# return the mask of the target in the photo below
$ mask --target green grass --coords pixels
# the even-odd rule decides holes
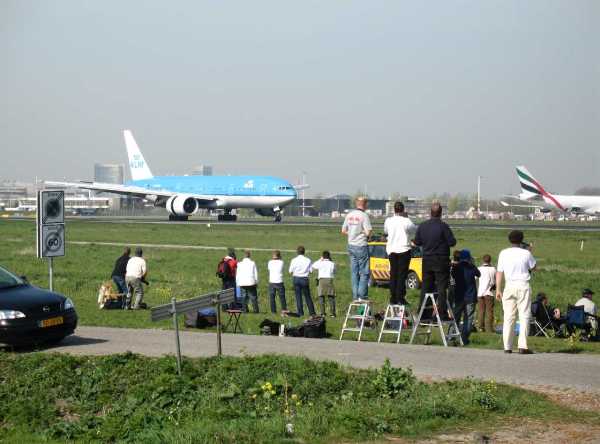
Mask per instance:
[[[219,289],[220,282],[215,275],[216,265],[227,247],[293,250],[299,244],[305,245],[311,258],[316,259],[320,250],[327,249],[338,253],[345,250],[345,241],[337,226],[317,227],[273,225],[266,226],[185,224],[122,224],[67,221],[67,241],[93,242],[89,245],[67,244],[67,257],[55,259],[55,289],[74,299],[82,325],[171,328],[169,322],[151,324],[148,311],[99,310],[96,304],[97,291],[102,281],[109,279],[115,259],[123,248],[119,245],[158,244],[171,246],[167,248],[145,248],[151,286],[147,288],[146,301],[151,305],[166,303],[174,296],[183,299]],[[533,292],[546,291],[552,303],[565,311],[567,304],[577,301],[582,287],[600,289],[600,240],[596,233],[583,232],[527,230],[526,239],[534,242],[539,268],[532,281]],[[26,275],[33,284],[43,287],[47,286],[47,263],[35,257],[35,225],[33,221],[0,221],[0,263],[20,275]],[[506,245],[507,230],[457,229],[458,248],[469,248],[477,259],[487,252],[495,258]],[[268,251],[255,251],[253,255],[259,269],[259,302],[262,313],[243,315],[244,332],[259,334],[258,324],[266,317],[280,321],[279,316],[268,313],[266,264],[271,255]],[[335,337],[339,336],[344,311],[350,299],[349,266],[347,256],[340,254],[333,254],[339,270],[336,279],[338,319],[327,319],[328,331]],[[537,351],[600,352],[600,344],[571,344],[561,339],[531,338],[532,347]],[[501,348],[500,335],[473,334],[471,347]],[[389,292],[384,288],[374,288],[369,291],[377,310],[385,310]],[[295,307],[290,278],[286,277],[288,306]],[[182,246],[209,246],[218,248],[213,250],[176,248]],[[497,302],[495,311],[496,323],[502,320],[501,306]],[[376,340],[376,331],[367,331],[366,340]],[[418,292],[414,291],[408,295],[412,302],[418,301]],[[287,264],[294,255],[284,251],[283,257]],[[580,241],[585,240],[584,250],[580,251]],[[100,245],[107,242],[120,244],[116,246]]]
[[[185,359],[182,377],[176,376],[172,358],[149,358],[128,354],[99,357],[75,357],[61,354],[0,354],[0,430],[3,442],[66,442],[222,443],[339,442],[343,440],[373,440],[388,436],[425,437],[454,430],[492,427],[529,418],[555,422],[598,423],[600,418],[597,413],[582,413],[559,407],[540,395],[490,381],[484,382],[465,380],[427,384],[418,382],[409,370],[395,369],[386,364],[380,370],[354,370],[329,362],[316,362],[301,358],[274,356],[235,358]],[[293,424],[293,434],[286,433],[286,424]]]

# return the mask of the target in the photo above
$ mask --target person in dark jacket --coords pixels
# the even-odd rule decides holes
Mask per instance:
[[[449,320],[447,301],[447,292],[450,274],[450,248],[456,246],[456,240],[449,226],[441,220],[442,210],[441,204],[437,203],[433,203],[431,207],[431,218],[418,226],[414,241],[414,244],[422,247],[423,253],[422,271],[423,279],[420,305],[422,305],[426,293],[430,293],[437,292],[437,304],[440,317],[443,320]]]
[[[125,281],[125,277],[127,264],[130,258],[131,249],[127,246],[124,250],[122,255],[116,260],[112,274],[112,279],[115,284],[117,289],[120,294],[126,295],[128,291],[127,286]]]
[[[462,318],[461,336],[465,346],[469,343],[469,337],[473,324],[477,299],[477,288],[476,279],[482,275],[479,270],[473,263],[470,251],[465,249],[460,252],[460,261],[452,270],[452,274],[455,282],[454,309],[455,320],[459,325]]]

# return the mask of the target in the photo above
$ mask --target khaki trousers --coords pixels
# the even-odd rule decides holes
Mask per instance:
[[[512,350],[515,332],[515,324],[518,312],[519,321],[520,325],[519,330],[518,349],[527,349],[527,339],[531,314],[531,289],[528,282],[507,282],[502,297],[502,302],[504,315],[503,334],[504,350]]]

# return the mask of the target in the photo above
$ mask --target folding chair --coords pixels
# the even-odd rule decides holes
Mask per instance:
[[[587,337],[589,336],[591,328],[587,321],[587,315],[584,310],[584,306],[573,306],[569,305],[567,312],[567,330],[570,335],[574,333],[575,329],[579,329],[583,331]]]
[[[546,305],[540,302],[535,302],[532,306],[532,316],[530,322],[530,327],[533,327],[532,332],[533,332],[532,336],[543,336],[547,338],[554,337],[556,334],[550,313],[548,311]],[[547,330],[551,330],[549,334]]]

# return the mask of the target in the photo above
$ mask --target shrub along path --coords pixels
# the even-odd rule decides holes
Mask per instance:
[[[277,354],[306,357],[319,360],[331,360],[357,368],[379,368],[388,357],[394,367],[411,367],[416,376],[423,378],[448,379],[471,377],[513,384],[533,386],[547,386],[588,391],[600,391],[600,356],[544,353],[531,355],[505,354],[500,350],[492,350],[431,346],[329,340],[232,334],[224,334],[223,339],[223,353],[230,356]],[[166,330],[93,327],[79,327],[75,335],[67,338],[57,347],[49,348],[48,351],[82,355],[105,355],[129,351],[148,356],[159,356],[175,353],[174,332]],[[204,357],[216,354],[216,334],[183,330],[181,334],[182,353],[189,357]]]

